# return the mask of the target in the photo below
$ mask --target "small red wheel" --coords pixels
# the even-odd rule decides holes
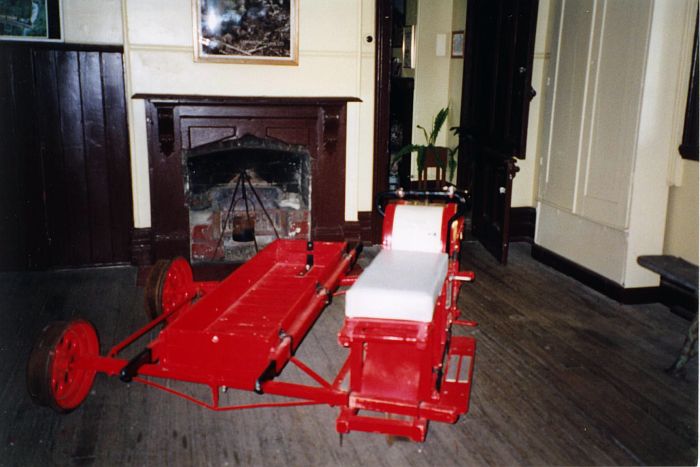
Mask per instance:
[[[148,277],[145,290],[146,304],[146,315],[152,320],[163,314],[171,311],[194,297],[194,284],[192,270],[187,260],[180,257],[171,260],[159,260],[153,267]]]
[[[35,345],[28,361],[27,370],[27,385],[29,394],[35,403],[50,407],[60,413],[69,412],[78,407],[87,396],[91,388],[97,371],[80,364],[80,360],[86,357],[95,357],[99,355],[99,343],[97,334],[92,324],[87,321],[80,319],[67,322],[54,322],[45,327]]]

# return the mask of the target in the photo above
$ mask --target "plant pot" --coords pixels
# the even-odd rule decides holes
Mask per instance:
[[[445,147],[434,146],[426,148],[425,153],[425,159],[422,166],[418,171],[418,177],[417,186],[419,190],[426,190],[430,188],[435,189],[441,189],[447,180],[447,160],[449,149]],[[435,168],[435,180],[428,180],[428,168]]]

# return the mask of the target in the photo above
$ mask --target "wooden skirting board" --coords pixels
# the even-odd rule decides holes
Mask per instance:
[[[527,242],[532,244],[531,254],[534,259],[555,269],[575,279],[597,291],[623,304],[635,304],[661,302],[675,310],[679,303],[684,304],[688,302],[687,298],[677,291],[669,287],[660,286],[656,287],[626,288],[603,276],[534,243],[534,239],[536,220],[536,209],[532,207],[518,207],[511,208],[510,227],[510,242]]]
[[[652,303],[660,301],[660,287],[626,288],[615,282],[570,260],[563,257],[539,245],[533,244],[531,252],[533,258],[538,261],[551,267],[575,279],[601,293],[623,304],[631,304]]]

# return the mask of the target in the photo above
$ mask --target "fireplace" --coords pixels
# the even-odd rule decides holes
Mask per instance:
[[[265,246],[278,238],[310,239],[311,227],[311,193],[310,154],[304,146],[288,144],[273,138],[259,138],[253,135],[245,135],[240,138],[206,144],[183,153],[183,163],[185,198],[189,210],[190,258],[193,263],[208,262],[242,262],[249,259]]]
[[[239,223],[242,200],[232,208],[229,222],[226,218],[237,180],[244,169],[260,198],[268,197],[266,208],[283,235],[322,241],[360,240],[361,230],[359,222],[345,222],[345,180],[346,112],[347,102],[358,101],[353,98],[285,98],[134,95],[145,101],[149,155],[151,213],[151,229],[137,229],[134,233],[134,264],[146,264],[155,260],[182,256],[196,262],[236,262],[236,252],[225,247],[233,243],[233,215]],[[300,187],[297,196],[283,193],[292,186],[288,180],[269,181],[267,170],[251,161],[271,161],[284,152],[291,155],[301,173],[308,172],[308,189]],[[246,144],[260,153],[247,162],[231,162],[238,157],[224,157],[223,170],[188,174],[188,160],[205,160],[210,152],[238,154]],[[256,205],[254,218],[256,239],[264,243],[274,235],[265,214]],[[222,245],[216,246],[223,230]],[[249,189],[245,195],[256,196]]]

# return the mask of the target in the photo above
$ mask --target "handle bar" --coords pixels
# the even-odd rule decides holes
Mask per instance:
[[[467,201],[468,197],[466,192],[455,190],[454,187],[451,187],[444,191],[428,191],[404,190],[400,187],[399,190],[382,192],[377,195],[377,208],[382,217],[385,215],[384,206],[387,201],[393,199],[417,199],[440,200],[447,202],[460,203],[460,211],[465,209],[467,205]]]

